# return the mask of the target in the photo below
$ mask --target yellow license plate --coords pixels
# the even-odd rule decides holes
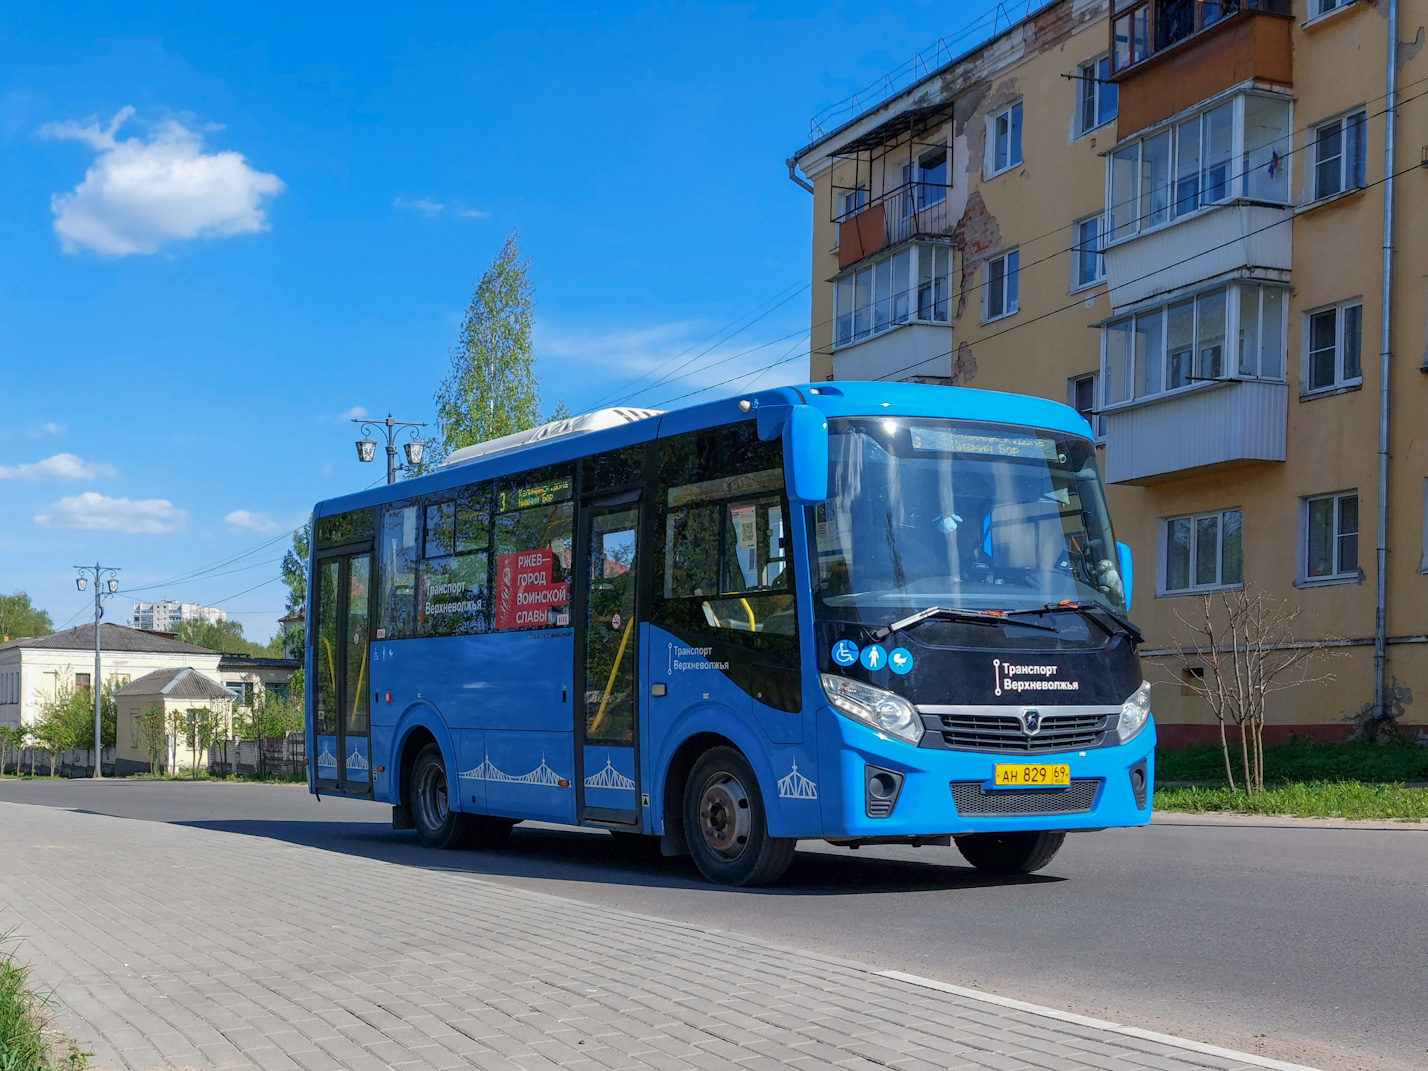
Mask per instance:
[[[994,775],[994,784],[999,787],[1016,787],[1039,786],[1070,787],[1070,766],[1065,764],[996,764]]]

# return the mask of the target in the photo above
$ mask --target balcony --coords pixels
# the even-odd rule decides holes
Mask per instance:
[[[1286,459],[1288,383],[1264,380],[1230,380],[1208,383],[1106,412],[1106,478],[1108,483],[1144,485],[1264,462],[1282,462]]]
[[[952,374],[952,331],[950,326],[921,323],[908,323],[849,346],[836,350],[833,355],[834,379],[868,381],[876,380],[905,381],[921,377],[947,378]]]
[[[1118,309],[1203,282],[1232,274],[1284,282],[1291,268],[1293,208],[1242,201],[1211,207],[1110,246],[1103,252],[1111,307]]]
[[[924,182],[908,182],[887,191],[875,199],[837,217],[839,238],[838,261],[840,270],[898,244],[919,237],[949,236],[958,221],[951,217],[947,185]],[[847,200],[842,195],[853,194],[855,203],[858,191],[834,188],[839,200]]]
[[[1251,79],[1282,86],[1292,85],[1292,0],[1114,0],[1114,11],[1110,21],[1112,70],[1111,79],[1120,86],[1118,137],[1125,138],[1237,84]]]

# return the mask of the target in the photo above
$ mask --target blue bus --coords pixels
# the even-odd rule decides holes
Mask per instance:
[[[1075,410],[1043,399],[939,386],[833,382],[761,391],[674,411],[607,409],[456,451],[425,476],[317,504],[312,520],[306,710],[310,791],[368,798],[392,806],[393,823],[433,848],[496,847],[524,819],[654,837],[664,855],[689,855],[710,881],[748,886],[778,880],[802,838],[841,844],[953,844],[975,868],[1021,874],[1046,866],[1069,832],[1150,822],[1155,734],[1129,610],[1133,573],[1128,549],[1114,540],[1091,431]]]

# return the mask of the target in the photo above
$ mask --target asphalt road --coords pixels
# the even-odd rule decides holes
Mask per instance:
[[[1096,1016],[1337,1071],[1422,1070],[1428,1063],[1428,829],[1377,830],[1187,822],[1073,836],[1045,872],[1021,879],[990,879],[968,868],[953,848],[865,848],[857,852],[805,843],[785,880],[776,888],[751,891],[712,887],[698,878],[686,860],[666,860],[618,846],[600,832],[519,826],[507,851],[439,854],[390,829],[387,807],[330,797],[316,802],[302,787],[168,782],[0,781],[0,800],[85,810],[142,820],[188,824],[299,843],[411,866],[454,869],[595,904],[688,922]]]

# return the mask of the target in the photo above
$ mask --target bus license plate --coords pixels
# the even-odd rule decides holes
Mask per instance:
[[[1052,786],[1059,787],[1070,787],[1070,767],[1066,764],[996,764],[994,775],[994,784],[998,787]]]

